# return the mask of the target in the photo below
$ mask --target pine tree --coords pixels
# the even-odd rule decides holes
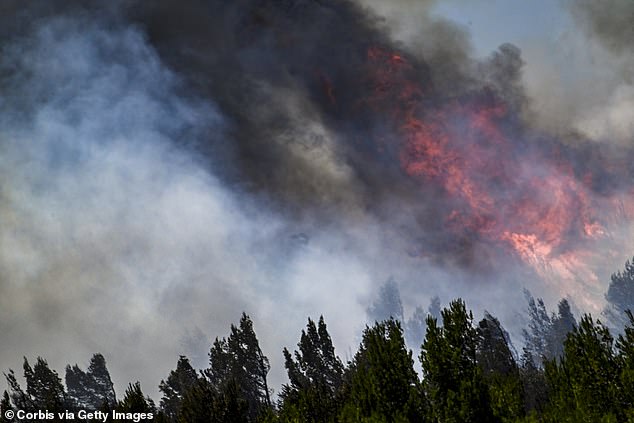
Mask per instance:
[[[240,396],[248,402],[249,418],[255,420],[260,413],[271,408],[270,392],[268,386],[267,377],[270,367],[268,359],[261,350],[250,317],[243,312],[238,328],[232,324],[230,337],[223,339],[216,339],[210,351],[210,366],[204,373],[216,391],[221,392],[225,390],[229,382],[236,383],[239,388]]]
[[[199,378],[192,387],[188,390],[183,399],[181,405],[178,415],[178,423],[207,423],[213,420],[213,404],[216,400],[217,396],[216,390],[206,378]]]
[[[509,336],[496,318],[485,312],[484,318],[479,322],[477,330],[479,338],[477,353],[477,362],[480,367],[489,391],[489,395],[494,415],[504,422],[511,422],[524,414],[522,384],[520,378],[519,370],[511,349]]]
[[[15,408],[27,411],[34,411],[36,407],[31,398],[24,391],[17,380],[17,379],[13,370],[9,369],[9,373],[5,373],[5,377],[10,390],[10,399]]]
[[[425,337],[427,316],[432,316],[433,318],[440,319],[440,300],[438,296],[434,296],[431,300],[426,313],[420,306],[417,306],[412,316],[407,321],[405,325],[405,332],[406,340],[408,345],[417,348],[421,345]]]
[[[188,391],[194,386],[198,379],[196,372],[190,364],[186,356],[180,356],[175,370],[171,371],[166,381],[160,381],[159,389],[163,394],[160,404],[161,409],[170,422],[176,422],[183,399]]]
[[[412,354],[406,348],[400,323],[393,318],[365,329],[360,347],[348,369],[346,386],[347,396],[341,415],[341,422],[358,422],[362,421],[373,422],[391,422],[424,421],[424,400],[419,380],[413,367]]]
[[[630,310],[634,311],[634,259],[626,261],[624,269],[611,275],[611,280],[605,297],[608,303],[603,313],[619,332],[628,322],[626,310]]]
[[[8,423],[12,421],[14,419],[8,420],[10,419],[6,418],[5,412],[10,411],[8,410],[15,411],[11,404],[10,398],[8,392],[5,390],[3,394],[2,398],[0,401],[0,423]]]
[[[118,404],[115,410],[119,413],[140,413],[156,415],[156,408],[152,399],[143,394],[140,383],[136,381],[136,383],[128,385],[123,399]],[[133,419],[129,419],[125,421],[133,422]]]
[[[558,304],[558,314],[551,317],[551,323],[546,345],[546,357],[549,359],[558,359],[563,355],[564,349],[564,342],[567,336],[576,326],[576,321],[571,311],[570,305],[566,299],[562,299]]]
[[[329,421],[336,416],[338,409],[335,396],[342,383],[344,367],[340,359],[336,356],[333,345],[322,315],[317,327],[313,320],[309,318],[306,330],[302,330],[300,341],[298,345],[300,351],[295,351],[293,355],[285,348],[283,352],[285,357],[285,363],[290,383],[283,386],[281,396],[281,414],[290,420],[291,416],[296,419],[307,422],[322,422]]]
[[[535,360],[527,349],[524,349],[520,362],[520,377],[522,385],[524,413],[528,415],[533,414],[538,414],[542,412],[548,400],[548,392],[545,374],[543,369],[535,365]]]
[[[405,334],[406,340],[408,345],[413,347],[418,346],[422,343],[425,335],[427,314],[420,306],[417,306],[413,314],[407,321],[405,324]]]
[[[450,422],[484,421],[491,422],[497,421],[491,410],[487,388],[484,382],[481,369],[477,363],[476,355],[478,344],[478,334],[472,323],[473,318],[471,312],[467,312],[464,302],[458,300],[453,302],[441,313],[444,325],[440,328],[435,318],[427,317],[427,331],[420,358],[423,370],[423,383],[431,405],[432,416],[435,421]]]
[[[428,309],[428,314],[438,322],[442,319],[441,312],[441,302],[439,297],[438,296],[434,296],[431,300]]]
[[[626,314],[630,323],[624,329],[623,333],[618,336],[616,343],[620,372],[619,378],[623,391],[623,406],[626,411],[628,421],[634,421],[634,316],[631,311],[627,310]]]
[[[30,399],[35,410],[48,410],[54,413],[64,411],[69,408],[69,404],[65,390],[61,380],[56,372],[50,369],[47,362],[39,356],[32,368],[25,357],[24,360],[24,375],[26,382],[26,393]]]
[[[548,412],[555,418],[565,421],[625,421],[620,377],[619,360],[614,354],[613,339],[608,329],[597,320],[596,324],[590,316],[586,315],[567,337],[564,347],[564,354],[559,363],[554,359],[546,362],[546,376],[550,390],[550,404]]]
[[[381,286],[378,298],[367,310],[368,317],[371,322],[380,322],[391,318],[404,322],[403,308],[398,287],[394,279],[390,278],[385,284]]]
[[[65,379],[69,397],[72,402],[77,408],[89,410],[93,411],[101,409],[105,403],[112,405],[116,404],[116,397],[112,380],[106,366],[105,358],[98,353],[93,355],[87,372],[82,371],[77,365],[72,366],[67,366]]]
[[[528,290],[523,290],[528,302],[528,313],[529,317],[528,330],[524,329],[523,334],[525,341],[525,349],[530,352],[530,356],[535,360],[534,364],[538,367],[541,367],[544,360],[548,358],[548,341],[550,334],[552,324],[551,319],[541,298],[535,299]]]
[[[243,423],[254,422],[256,418],[249,418],[249,406],[248,401],[244,399],[243,394],[234,378],[225,385],[220,393],[216,395],[212,403],[211,423],[224,423],[228,422],[237,423]],[[265,413],[262,409],[258,413]]]

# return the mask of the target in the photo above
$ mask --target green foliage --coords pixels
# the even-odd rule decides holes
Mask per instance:
[[[178,423],[206,423],[212,421],[213,408],[212,404],[216,401],[217,393],[206,378],[199,378],[184,396],[180,408],[177,418]]]
[[[418,378],[414,370],[411,352],[406,349],[402,329],[398,321],[391,319],[365,328],[360,347],[348,369],[346,377],[346,400],[341,413],[341,422],[393,422],[422,421],[424,415],[423,396]]]
[[[546,376],[550,390],[550,402],[547,412],[549,417],[562,421],[589,422],[612,421],[624,421],[625,417],[622,405],[622,388],[619,382],[620,364],[613,347],[613,339],[608,329],[599,322],[586,315],[581,320],[578,326],[569,334],[564,347],[564,355],[559,362],[552,360],[546,363]]]
[[[228,338],[216,339],[209,353],[210,361],[210,367],[204,373],[216,393],[222,395],[233,395],[232,386],[236,385],[239,398],[247,401],[249,418],[254,422],[259,415],[271,408],[270,392],[268,386],[267,377],[270,367],[268,359],[261,350],[250,317],[243,312],[239,326],[231,325],[231,333]]]
[[[420,357],[423,370],[423,385],[430,401],[433,420],[445,422],[491,422],[496,420],[491,409],[488,390],[483,378],[481,369],[477,363],[476,355],[478,343],[478,334],[472,323],[473,318],[471,313],[467,312],[464,302],[459,300],[451,302],[449,308],[442,310],[443,326],[439,327],[435,318],[429,317],[427,321],[427,332]]]
[[[549,315],[542,301],[529,298],[529,326],[526,346],[518,363],[507,333],[497,319],[487,313],[475,327],[472,314],[461,300],[454,301],[440,313],[442,325],[431,315],[427,316],[425,337],[420,353],[423,375],[422,383],[413,368],[412,352],[407,349],[400,321],[390,319],[365,328],[359,348],[346,368],[337,356],[323,317],[317,323],[310,319],[294,351],[283,350],[289,382],[283,386],[276,409],[271,406],[266,378],[270,365],[260,348],[249,316],[243,314],[238,326],[232,325],[228,338],[216,338],[210,351],[210,367],[198,375],[185,356],[180,357],[175,368],[159,386],[162,395],[159,413],[150,398],[144,396],[139,383],[130,384],[121,401],[104,400],[115,396],[103,356],[95,354],[87,371],[68,366],[66,371],[67,393],[57,373],[40,357],[33,366],[24,358],[25,389],[21,387],[12,369],[5,374],[9,389],[0,397],[0,409],[59,412],[68,408],[100,405],[100,411],[130,413],[118,421],[133,421],[135,413],[153,414],[156,423],[279,423],[311,423],[482,422],[535,423],[634,422],[634,316],[630,311],[623,312],[629,321],[615,340],[607,327],[586,314],[577,325],[566,300],[559,301],[558,313]],[[551,359],[535,359],[536,352]],[[8,420],[0,414],[0,423]]]
[[[524,413],[528,415],[535,415],[542,412],[548,400],[548,393],[546,379],[544,371],[541,367],[537,367],[533,358],[529,350],[524,349],[519,370],[522,387]]]
[[[194,385],[198,379],[196,372],[192,367],[186,356],[180,356],[175,370],[171,371],[166,381],[160,381],[159,389],[163,394],[160,403],[161,409],[168,421],[175,422],[180,409],[182,400],[186,394]]]
[[[283,386],[280,398],[280,415],[282,421],[323,422],[332,421],[338,413],[339,407],[336,395],[342,383],[344,366],[341,361],[335,354],[333,345],[322,315],[319,319],[318,328],[309,317],[306,331],[303,330],[298,344],[299,350],[292,355],[285,347],[283,351],[285,358],[285,366],[287,370],[290,383]]]
[[[118,404],[116,408],[116,412],[127,413],[149,413],[156,414],[156,408],[151,398],[144,396],[139,382],[135,382],[134,384],[129,384],[123,399]]]
[[[626,313],[630,324],[624,328],[624,332],[618,338],[616,342],[616,347],[618,354],[618,361],[621,371],[620,378],[620,382],[623,388],[623,399],[630,411],[629,417],[634,421],[634,414],[632,410],[634,407],[634,316],[629,309]]]
[[[247,401],[242,396],[239,386],[234,380],[230,380],[219,389],[214,388],[208,380],[200,377],[188,391],[183,399],[177,421],[180,423],[222,423],[226,422],[245,423],[254,421],[249,418]]]
[[[485,312],[485,317],[479,322],[477,330],[478,336],[477,361],[487,385],[491,407],[495,417],[504,422],[511,422],[524,414],[523,397],[523,388],[518,367],[509,346],[508,335],[496,318]]]

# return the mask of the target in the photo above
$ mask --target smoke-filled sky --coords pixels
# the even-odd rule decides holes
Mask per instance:
[[[3,1],[0,10],[0,368],[20,370],[22,357],[44,356],[61,373],[66,364],[86,365],[93,352],[104,353],[119,393],[129,381],[141,380],[144,390],[156,397],[158,384],[175,365],[179,354],[188,354],[197,366],[206,366],[206,352],[215,336],[225,336],[244,310],[252,316],[263,350],[272,361],[271,385],[278,389],[285,380],[281,348],[295,346],[307,318],[324,315],[339,354],[346,360],[356,348],[369,306],[384,282],[393,277],[401,289],[406,317],[437,294],[444,303],[461,296],[479,317],[486,308],[516,335],[523,324],[524,287],[551,304],[566,296],[581,310],[600,313],[609,278],[634,252],[634,210],[631,160],[634,152],[633,2],[612,0],[602,7],[589,0],[527,2],[372,0],[113,1]]]

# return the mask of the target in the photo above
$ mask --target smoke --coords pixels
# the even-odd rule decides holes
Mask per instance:
[[[145,391],[154,395],[181,353],[193,357],[197,366],[206,366],[206,350],[215,336],[224,336],[243,310],[252,316],[260,341],[273,366],[271,385],[278,388],[285,379],[280,349],[294,346],[307,317],[323,314],[341,356],[357,344],[367,308],[384,282],[393,277],[402,292],[406,317],[437,294],[444,302],[459,296],[478,312],[488,309],[519,334],[524,285],[551,303],[569,294],[585,308],[601,302],[606,261],[620,265],[629,252],[613,250],[627,239],[630,206],[620,198],[630,187],[627,146],[606,151],[580,135],[568,141],[533,128],[534,91],[524,85],[524,59],[519,48],[506,43],[484,60],[474,60],[467,30],[432,14],[434,2],[412,2],[270,1],[112,2],[105,6],[89,1],[32,3],[5,2],[0,10],[0,152],[0,298],[1,368],[20,368],[20,356],[42,355],[59,371],[68,363],[85,362],[97,350],[106,356],[119,394],[127,382],[141,379]],[[584,119],[587,134],[603,137],[614,129],[631,136],[631,127],[618,125],[632,109],[627,86],[623,85],[606,118]],[[593,253],[604,247],[611,257],[598,259]],[[617,202],[622,213],[611,213]]]
[[[632,39],[631,21],[632,13],[632,2],[615,0],[600,4],[583,0],[567,0],[560,3],[566,16],[558,25],[556,30],[549,33],[537,42],[529,42],[524,50],[529,64],[525,80],[527,89],[534,104],[535,123],[553,133],[564,134],[574,131],[604,144],[604,148],[631,144],[634,129],[632,125],[632,68],[634,56],[628,46]]]

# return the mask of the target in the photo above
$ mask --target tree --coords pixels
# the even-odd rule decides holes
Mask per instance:
[[[417,306],[413,314],[407,321],[405,324],[405,334],[406,340],[408,345],[413,347],[418,346],[422,343],[425,335],[426,327],[426,321],[428,314],[419,306]]]
[[[163,394],[160,403],[160,407],[169,421],[174,422],[176,421],[183,399],[187,393],[194,385],[198,379],[197,373],[192,367],[186,356],[180,356],[175,370],[171,371],[166,381],[160,381],[159,389]]]
[[[561,421],[625,421],[620,381],[619,360],[614,354],[613,339],[608,329],[599,321],[595,322],[590,315],[585,315],[567,338],[564,345],[564,354],[558,363],[555,359],[548,361],[545,369],[550,391],[550,404],[548,412],[555,418]]]
[[[430,304],[428,308],[428,312],[430,316],[438,321],[441,319],[441,303],[440,298],[436,295],[430,300]]]
[[[432,318],[440,319],[440,300],[438,296],[434,296],[431,300],[426,313],[420,306],[417,306],[413,314],[405,324],[405,332],[406,340],[408,345],[417,348],[421,345],[425,336],[427,315],[434,317]]]
[[[549,314],[541,298],[535,300],[529,292],[525,289],[525,293],[528,303],[528,309],[529,319],[528,330],[524,329],[523,334],[525,341],[525,349],[529,352],[531,357],[535,360],[534,365],[541,368],[545,360],[558,359],[563,353],[563,345],[567,335],[575,326],[576,322],[571,310],[570,305],[566,299],[561,299],[558,304],[558,313]]]
[[[423,382],[431,407],[432,416],[435,421],[450,422],[486,421],[490,422],[497,421],[491,410],[487,388],[484,382],[481,368],[478,366],[476,356],[478,344],[478,334],[472,323],[473,317],[471,312],[467,312],[464,302],[457,299],[441,312],[443,323],[441,328],[433,317],[427,317],[427,331],[420,358],[423,371]]]
[[[535,360],[528,349],[524,349],[520,362],[520,378],[522,385],[524,413],[528,415],[542,412],[548,400],[548,392],[545,374],[543,368],[535,366]]]
[[[124,397],[118,404],[115,410],[119,413],[131,414],[140,413],[156,415],[156,408],[152,399],[143,394],[140,383],[137,382],[133,384],[129,384]],[[127,421],[133,421],[133,419],[127,419]]]
[[[341,422],[393,422],[422,421],[424,417],[423,395],[419,381],[413,366],[412,354],[406,348],[400,323],[392,318],[365,329],[360,347],[348,369],[346,377],[346,385],[347,397],[341,413]]]
[[[240,396],[247,401],[250,419],[255,420],[260,413],[271,407],[270,394],[267,381],[267,375],[270,369],[268,358],[261,351],[257,337],[253,329],[253,324],[249,316],[243,313],[238,327],[231,325],[231,333],[228,338],[216,339],[210,351],[210,367],[204,373],[213,387],[218,392],[226,391],[228,384],[233,381],[238,386]]]
[[[378,298],[376,300],[367,310],[368,317],[371,322],[379,322],[391,318],[404,322],[403,308],[398,287],[394,279],[390,278],[380,289]]]
[[[626,310],[634,310],[634,259],[626,261],[625,266],[623,271],[619,271],[611,275],[611,280],[605,297],[608,303],[603,313],[609,320],[619,331],[628,323],[627,320]]]
[[[558,304],[558,314],[551,317],[551,323],[546,344],[546,357],[549,359],[558,359],[563,355],[564,349],[564,343],[568,334],[576,327],[576,321],[571,311],[570,305],[566,299],[562,299]]]
[[[479,322],[477,330],[478,336],[478,345],[476,357],[485,381],[488,386],[489,395],[493,412],[501,421],[510,422],[523,415],[524,410],[523,403],[523,391],[518,367],[514,356],[511,350],[509,336],[496,318],[485,312],[484,318]]]
[[[105,404],[116,405],[116,395],[114,389],[114,385],[106,366],[105,358],[101,354],[97,353],[92,356],[87,372],[85,372],[76,365],[66,367],[66,372],[65,379],[69,397],[71,401],[77,408],[95,411],[101,409]]]
[[[50,369],[47,362],[43,358],[38,357],[34,366],[32,368],[25,356],[23,365],[26,384],[26,393],[30,399],[35,410],[48,410],[54,413],[64,411],[68,408],[69,404],[65,390],[61,380],[56,372]]]
[[[337,415],[339,406],[336,402],[336,394],[342,383],[344,366],[340,359],[336,356],[333,345],[322,315],[317,326],[309,317],[306,330],[302,330],[301,338],[298,344],[299,350],[292,355],[285,347],[283,351],[285,358],[285,366],[288,372],[289,384],[282,387],[281,400],[281,414],[290,419],[291,417],[306,422],[322,422],[329,421]]]
[[[5,412],[10,411],[8,410],[15,411],[12,406],[8,392],[5,390],[3,394],[2,398],[0,401],[0,423],[7,423],[11,422],[12,418],[11,420],[9,419],[5,416]]]
[[[528,290],[523,290],[528,303],[528,312],[529,318],[528,329],[523,329],[523,334],[525,341],[525,349],[529,352],[531,357],[535,360],[534,364],[541,368],[543,360],[548,356],[548,341],[551,325],[551,319],[541,298],[535,299]]]
[[[6,372],[5,377],[10,390],[10,399],[15,408],[27,411],[35,410],[35,406],[31,398],[24,391],[17,380],[17,379],[13,370],[9,369],[8,375]]]
[[[204,378],[198,378],[193,385],[187,392],[182,400],[177,419],[178,423],[223,423],[227,422],[238,423],[248,423],[254,421],[249,418],[249,405],[242,395],[240,388],[234,379],[230,380],[219,389],[214,388],[208,380]]]
[[[9,370],[8,374],[5,374],[10,391],[1,402],[12,404],[13,408],[30,412],[36,412],[40,410],[47,410],[55,414],[53,421],[61,421],[58,416],[57,413],[66,411],[70,406],[66,392],[58,375],[55,371],[50,369],[46,361],[39,356],[35,364],[32,368],[25,356],[23,366],[26,383],[26,391],[23,390],[18,381],[13,370]]]
[[[626,314],[630,323],[624,329],[623,333],[618,336],[616,343],[616,347],[618,354],[618,358],[620,370],[619,380],[623,390],[623,404],[627,414],[628,421],[634,421],[634,316],[631,311],[627,310]]]
[[[204,378],[199,378],[191,388],[187,392],[183,398],[179,411],[177,421],[180,423],[207,423],[213,420],[213,404],[216,400],[217,395],[216,392],[208,380]]]

